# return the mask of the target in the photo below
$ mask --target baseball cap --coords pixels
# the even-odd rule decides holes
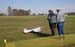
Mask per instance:
[[[60,8],[57,8],[57,10],[60,10]]]
[[[60,8],[57,8],[56,11],[60,11]]]

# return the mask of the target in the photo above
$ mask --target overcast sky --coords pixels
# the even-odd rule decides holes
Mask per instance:
[[[18,8],[19,10],[19,8],[27,10],[27,9],[31,9],[32,13],[48,13],[48,10],[51,9],[55,11],[56,8],[61,8],[64,12],[68,12],[75,11],[75,0],[0,0],[0,12],[2,12],[6,13],[7,11],[7,7],[10,6],[13,8]]]

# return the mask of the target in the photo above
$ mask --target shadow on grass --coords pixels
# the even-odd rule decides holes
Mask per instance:
[[[32,32],[34,31],[30,32],[40,37],[47,37],[52,35],[44,33],[38,32]]]

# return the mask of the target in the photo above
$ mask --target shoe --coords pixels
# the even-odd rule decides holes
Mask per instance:
[[[53,36],[55,36],[55,34],[50,35]]]
[[[64,35],[59,35],[59,39],[64,39]]]

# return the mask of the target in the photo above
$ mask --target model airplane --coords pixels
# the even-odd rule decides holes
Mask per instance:
[[[36,32],[41,32],[42,31],[41,27],[39,27],[32,29],[28,29],[24,28],[24,33]]]

